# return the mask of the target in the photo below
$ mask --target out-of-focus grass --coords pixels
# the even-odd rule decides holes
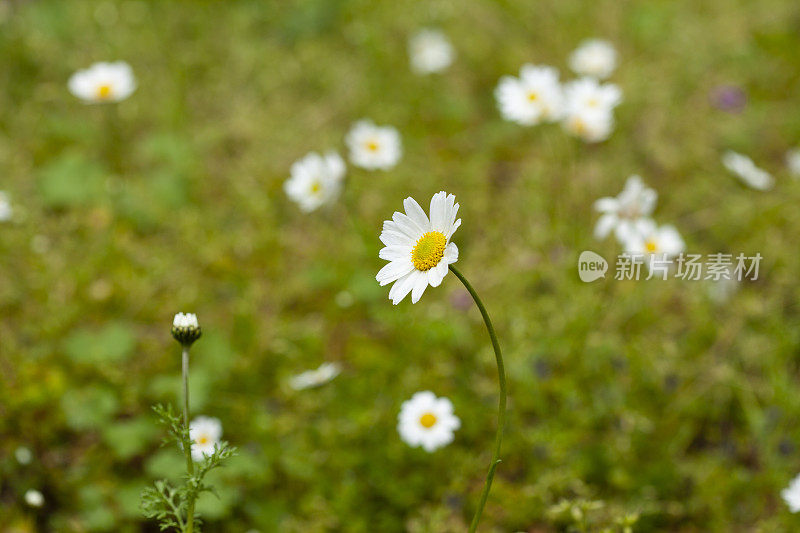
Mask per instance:
[[[800,468],[798,337],[800,186],[782,170],[784,150],[800,141],[800,9],[794,1],[732,2],[433,2],[417,5],[353,1],[179,3],[5,1],[0,30],[0,189],[10,192],[18,217],[0,228],[0,516],[6,529],[26,531],[147,531],[137,509],[139,491],[156,477],[181,475],[181,456],[160,443],[150,404],[178,400],[179,350],[168,334],[174,312],[196,311],[206,332],[192,354],[192,411],[218,417],[240,455],[216,477],[220,498],[206,495],[199,506],[210,531],[461,531],[469,519],[484,477],[495,425],[496,377],[491,350],[475,307],[463,311],[464,292],[452,276],[417,303],[392,306],[376,282],[380,226],[409,194],[423,201],[442,188],[457,195],[464,224],[457,234],[461,270],[474,282],[494,317],[509,366],[510,412],[502,463],[485,514],[486,531],[548,531],[566,527],[552,507],[561,500],[605,502],[588,516],[594,527],[639,512],[638,531],[794,531],[800,524],[779,499],[779,491]],[[723,304],[714,304],[700,282],[579,282],[574,268],[580,250],[593,249],[611,258],[618,247],[592,241],[594,199],[617,193],[632,172],[660,191],[656,219],[677,225],[692,252],[762,252],[762,275]],[[583,146],[552,125],[526,130],[500,120],[491,93],[499,77],[528,61],[556,65],[566,74],[566,55],[585,37],[608,37],[620,51],[621,65],[613,77],[626,95],[612,139],[598,146]],[[305,216],[281,192],[291,162],[308,151],[343,147],[343,135],[362,116],[400,129],[405,156],[392,172],[349,171],[345,203]],[[401,443],[394,428],[400,403],[424,388],[451,398],[464,424],[451,447],[430,455]],[[124,59],[135,69],[140,89],[116,108],[82,105],[65,90],[70,73],[97,60]],[[459,51],[455,65],[444,74],[420,79],[409,72],[405,40],[416,28],[443,27]],[[773,192],[747,191],[722,169],[718,157],[726,147],[745,151],[778,177]],[[335,381],[318,390],[292,392],[286,378],[323,361],[338,361],[345,369]],[[709,90],[721,83],[740,85],[750,97],[742,114],[726,114],[709,105]],[[40,511],[23,506],[27,488],[41,489],[47,502]],[[27,467],[13,461],[16,446],[31,447],[36,459]],[[345,205],[356,212],[367,242],[349,222]]]

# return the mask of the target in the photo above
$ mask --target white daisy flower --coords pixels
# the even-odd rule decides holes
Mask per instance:
[[[658,226],[652,219],[639,219],[626,234],[621,235],[621,241],[625,251],[633,255],[644,259],[649,268],[654,260],[674,258],[685,250],[685,243],[674,226],[670,225]]]
[[[22,446],[18,446],[15,450],[14,454],[16,459],[19,464],[23,465],[27,465],[31,463],[33,459],[33,454],[29,448]]]
[[[613,229],[618,239],[622,239],[632,230],[635,223],[642,218],[650,216],[654,210],[657,198],[656,190],[646,187],[639,175],[633,175],[628,178],[622,191],[617,197],[604,197],[596,201],[594,205],[595,210],[602,213],[596,224],[594,232],[596,239],[604,239]]]
[[[327,362],[320,365],[317,369],[305,371],[291,378],[289,382],[290,387],[297,391],[319,386],[332,380],[340,373],[341,369],[337,363]]]
[[[199,323],[197,317],[194,313],[184,313],[180,312],[175,315],[173,321],[173,327],[180,328],[199,328]]]
[[[351,162],[356,166],[370,170],[379,169],[386,170],[395,166],[402,155],[402,149],[400,136],[397,130],[390,126],[377,126],[369,120],[362,120],[355,123],[346,136],[345,141],[349,148]]]
[[[385,247],[380,250],[379,257],[390,262],[381,269],[376,277],[381,286],[394,282],[388,296],[396,306],[407,294],[411,292],[412,303],[416,303],[421,297],[428,285],[435,287],[439,286],[448,271],[448,266],[458,260],[458,247],[449,241],[461,223],[461,219],[455,220],[459,205],[455,201],[455,196],[441,191],[433,196],[430,203],[430,221],[420,206],[413,198],[409,197],[404,200],[405,214],[395,211],[390,222],[385,220],[380,238]]]
[[[338,197],[341,190],[345,173],[345,163],[336,151],[330,151],[323,155],[312,152],[297,161],[292,165],[290,178],[285,181],[284,188],[287,195],[298,204],[301,210],[305,212],[310,212]]]
[[[790,483],[787,488],[783,489],[781,492],[781,496],[788,506],[791,512],[794,513],[800,512],[800,475],[797,475]]]
[[[495,95],[500,113],[505,119],[528,127],[546,121],[554,121],[560,119],[563,109],[563,100],[558,71],[555,67],[526,64],[521,67],[519,78],[511,76],[505,76],[501,78],[495,90]]]
[[[617,85],[610,83],[601,84],[594,78],[585,77],[580,79],[572,81],[564,85],[564,95],[568,114],[577,113],[587,110],[597,110],[610,113],[622,102],[622,93]]]
[[[197,462],[202,461],[204,457],[213,455],[215,448],[220,442],[222,434],[222,426],[219,419],[210,417],[200,416],[190,422],[189,431],[191,442],[192,440],[191,451],[192,459]]]
[[[410,38],[408,48],[411,67],[416,74],[428,74],[442,71],[451,65],[455,54],[453,47],[443,32],[433,29],[423,29]]]
[[[732,173],[748,186],[757,190],[767,190],[772,188],[774,184],[774,179],[768,172],[756,166],[750,158],[734,151],[729,150],[724,153],[722,157],[723,165]]]
[[[617,54],[615,49],[608,41],[597,39],[592,39],[582,42],[580,45],[569,57],[569,66],[576,73],[583,76],[590,76],[599,79],[604,79],[610,76],[616,67],[617,63]]]
[[[111,63],[103,62],[96,63],[87,69],[77,71],[69,78],[68,87],[72,94],[87,103],[119,102],[129,97],[136,90],[136,81],[130,65],[123,61],[119,61]]]
[[[460,428],[460,419],[453,414],[453,406],[450,400],[444,397],[438,398],[430,391],[416,392],[409,400],[403,402],[398,418],[398,431],[402,440],[412,447],[420,446],[428,452],[432,452],[452,442],[454,438],[454,432]]]
[[[13,214],[13,211],[9,196],[4,192],[0,190],[0,222],[10,220]]]
[[[796,148],[788,151],[786,155],[786,163],[789,170],[792,175],[796,177],[800,177],[800,148]]]
[[[36,507],[41,507],[44,503],[44,498],[43,494],[39,491],[34,489],[30,489],[26,491],[24,497],[25,501],[29,506]]]
[[[610,136],[613,131],[614,125],[614,119],[613,114],[605,110],[599,109],[583,108],[568,113],[562,121],[562,128],[569,134],[589,143],[595,143],[605,141]]]

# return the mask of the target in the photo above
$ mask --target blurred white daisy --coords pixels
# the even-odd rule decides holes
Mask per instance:
[[[495,95],[500,113],[505,119],[528,127],[546,121],[556,121],[562,116],[563,100],[558,71],[555,67],[526,64],[521,67],[519,77],[505,76],[501,78],[495,90]]]
[[[597,39],[592,39],[582,42],[580,45],[569,57],[569,66],[576,73],[583,76],[590,76],[599,79],[604,79],[610,76],[616,67],[617,63],[617,54],[615,49],[608,41]]]
[[[0,222],[10,220],[13,214],[13,211],[9,196],[4,192],[0,190]]]
[[[200,416],[190,422],[190,428],[189,432],[192,443],[191,450],[191,454],[194,461],[202,461],[205,456],[211,456],[214,452],[215,446],[219,444],[222,434],[222,426],[219,419],[210,417]]]
[[[632,225],[632,229],[621,236],[621,241],[625,251],[646,260],[647,264],[651,266],[651,260],[668,259],[675,257],[684,251],[685,247],[684,241],[674,226],[670,225],[658,226],[652,219],[641,219]]]
[[[420,446],[429,453],[452,442],[454,438],[454,431],[460,428],[460,419],[454,415],[452,402],[444,397],[438,398],[430,391],[416,392],[409,400],[403,402],[398,418],[398,431],[403,441],[414,448]]]
[[[336,151],[330,151],[323,155],[321,155],[313,151],[294,163],[291,168],[290,178],[285,181],[284,188],[287,195],[298,204],[301,210],[305,212],[310,212],[338,197],[341,190],[345,173],[345,163]]]
[[[411,36],[408,47],[411,67],[416,74],[428,74],[442,71],[451,65],[454,57],[454,51],[453,47],[443,32],[433,29],[424,29]]]
[[[30,449],[24,446],[20,446],[15,449],[14,455],[16,459],[19,464],[23,465],[27,465],[31,463],[33,459],[33,454]]]
[[[786,163],[789,170],[791,174],[795,177],[800,177],[800,148],[796,148],[788,151],[786,155]]]
[[[613,110],[621,102],[622,96],[620,89],[615,85],[610,83],[602,84],[592,78],[582,78],[568,83],[564,86],[565,108],[565,114],[562,124],[567,132],[588,142],[599,142],[607,139],[613,129],[614,123]]]
[[[136,88],[136,81],[131,67],[125,61],[118,61],[113,63],[103,62],[95,63],[89,68],[75,72],[68,81],[68,88],[72,94],[87,103],[119,102],[129,97]]]
[[[572,81],[564,85],[564,94],[568,113],[579,111],[586,109],[598,110],[602,110],[610,113],[622,102],[622,93],[617,85],[610,83],[601,84],[594,78],[585,77],[580,79]]]
[[[589,143],[595,143],[603,141],[607,139],[613,131],[614,123],[614,119],[613,114],[607,111],[588,108],[583,108],[569,112],[562,121],[562,128],[569,134]]]
[[[594,232],[596,238],[603,239],[613,230],[617,238],[621,240],[634,229],[634,224],[642,218],[650,216],[654,210],[657,198],[656,191],[646,186],[638,175],[633,175],[628,178],[622,191],[617,197],[604,197],[596,201],[594,205],[595,210],[602,213],[596,224]]]
[[[723,164],[728,170],[739,178],[743,183],[752,188],[758,190],[767,190],[772,188],[774,184],[774,178],[766,171],[756,166],[750,158],[734,151],[730,150],[724,153],[722,157]]]
[[[787,488],[783,489],[781,492],[781,496],[788,506],[791,512],[794,513],[800,512],[800,475],[797,475],[790,483]]]
[[[433,196],[430,203],[430,220],[416,201],[410,197],[404,200],[405,213],[395,212],[391,221],[385,221],[380,238],[385,247],[380,250],[379,257],[390,262],[381,269],[376,277],[381,286],[395,282],[389,292],[389,297],[395,305],[404,299],[407,294],[411,292],[412,303],[416,303],[421,297],[428,285],[438,287],[448,271],[448,266],[458,260],[458,247],[449,240],[461,223],[461,219],[455,220],[459,206],[455,201],[455,196],[441,191]]]
[[[328,382],[335,378],[341,371],[340,367],[337,363],[327,362],[320,365],[317,369],[305,371],[292,377],[289,382],[290,387],[295,390],[302,390],[319,386]]]
[[[44,503],[44,498],[43,494],[39,491],[34,489],[30,489],[26,491],[24,497],[25,501],[29,506],[36,507],[41,507]]]
[[[378,169],[387,170],[396,165],[402,154],[402,149],[400,136],[397,130],[390,126],[377,126],[369,120],[362,120],[355,123],[346,136],[345,141],[349,148],[351,162],[356,166],[370,170]]]

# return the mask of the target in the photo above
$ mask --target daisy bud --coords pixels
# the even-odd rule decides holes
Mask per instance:
[[[174,316],[173,325],[171,331],[173,337],[184,346],[188,347],[201,337],[202,332],[195,314],[191,313],[179,313]]]

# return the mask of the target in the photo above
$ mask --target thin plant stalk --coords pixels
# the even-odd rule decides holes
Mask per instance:
[[[182,352],[182,369],[183,391],[183,416],[185,429],[188,434],[189,428],[189,388],[188,384],[189,366],[189,347],[184,345]],[[194,502],[193,500],[188,503],[186,525],[185,533],[192,533],[193,527]],[[187,471],[190,478],[194,475],[194,463],[191,453],[191,446],[184,445],[184,449],[187,465]]]
[[[492,322],[483,303],[469,282],[453,264],[448,267],[462,283],[470,294],[480,311],[492,343],[496,360],[500,393],[498,407],[498,423],[492,458],[478,506],[469,529],[469,533],[475,533],[488,497],[497,466],[501,461],[499,457],[506,418],[506,410],[507,396],[505,370],[501,351]]]

